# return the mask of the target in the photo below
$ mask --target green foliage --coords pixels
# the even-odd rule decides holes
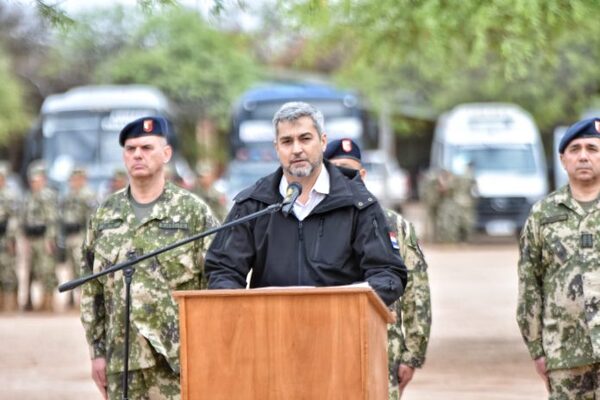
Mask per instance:
[[[23,89],[20,83],[12,73],[10,63],[4,52],[0,48],[0,141],[0,145],[5,145],[13,139],[13,135],[21,134],[25,132],[29,124],[29,116],[26,112]]]
[[[151,16],[133,35],[132,39],[112,58],[106,60],[99,70],[98,76],[102,81],[120,83],[143,83],[155,85],[164,91],[190,115],[215,119],[223,125],[227,119],[233,100],[257,77],[258,68],[246,51],[245,43],[238,37],[218,31],[210,26],[197,14],[181,9],[174,8],[160,15]]]
[[[300,0],[284,2],[280,7],[291,16],[292,29],[305,29],[308,24],[313,28],[312,44],[323,54],[342,48],[344,56],[337,74],[340,81],[358,86],[375,104],[392,103],[397,114],[403,114],[416,108],[429,109],[422,114],[432,117],[460,102],[491,101],[509,101],[518,103],[532,112],[542,127],[548,129],[560,122],[573,121],[598,90],[600,78],[594,65],[600,51],[600,26],[590,16],[600,14],[600,2],[589,0],[507,0],[481,1],[445,0],[345,0],[335,1]]]

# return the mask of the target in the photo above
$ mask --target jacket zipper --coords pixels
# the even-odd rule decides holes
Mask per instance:
[[[302,278],[303,258],[304,243],[303,240],[304,240],[303,233],[303,225],[302,221],[299,221],[298,230],[299,235],[298,252],[298,280],[297,284],[300,285],[302,284]]]
[[[324,217],[321,217],[319,223],[318,233],[316,241],[316,245],[314,255],[317,256],[319,255],[320,249],[320,242],[323,235],[324,227]]]

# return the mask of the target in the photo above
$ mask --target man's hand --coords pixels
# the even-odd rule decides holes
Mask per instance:
[[[398,369],[399,387],[400,394],[412,379],[414,374],[415,369],[412,367],[404,364],[400,364]]]
[[[102,357],[98,358],[92,359],[92,378],[100,391],[103,397],[103,399],[108,400],[107,393],[106,368],[106,359]]]
[[[540,357],[536,359],[535,358],[534,363],[536,371],[544,381],[546,388],[549,392],[549,381],[547,372],[546,367],[546,358],[544,357]]]

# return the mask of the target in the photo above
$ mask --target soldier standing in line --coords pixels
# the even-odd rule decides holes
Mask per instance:
[[[463,242],[468,242],[472,238],[476,223],[477,191],[477,185],[474,174],[472,163],[465,163],[463,171],[459,174],[455,175],[455,186],[453,194],[453,200],[457,207],[453,213],[456,217],[457,221],[457,231],[458,241]]]
[[[437,211],[439,199],[436,188],[437,182],[437,173],[432,170],[428,170],[424,175],[419,186],[419,198],[424,204],[426,216],[425,227],[425,234],[427,239],[433,242],[436,242],[435,231],[435,227],[437,216]]]
[[[130,257],[147,253],[211,228],[218,224],[209,207],[197,196],[165,180],[165,167],[172,155],[172,148],[168,145],[169,123],[163,117],[145,117],[131,122],[122,129],[119,139],[130,184],[107,198],[90,218],[83,246],[84,259],[82,275],[96,273],[112,265],[126,261]],[[180,399],[179,331],[178,307],[170,291],[200,289],[204,287],[203,259],[211,239],[203,238],[137,264],[132,278],[131,295],[131,332],[128,385],[130,399]],[[90,349],[93,379],[105,399],[121,399],[123,395],[121,384],[124,371],[124,337],[125,287],[123,270],[83,284],[81,292],[81,317]]]
[[[30,190],[26,192],[23,200],[20,223],[24,238],[23,255],[27,278],[26,282],[27,294],[25,310],[33,310],[31,287],[33,281],[40,281],[44,291],[41,311],[51,311],[53,307],[54,292],[57,286],[56,267],[54,256],[56,250],[57,220],[57,194],[47,186],[45,165],[39,161],[34,161],[28,168],[28,179]]]
[[[404,261],[408,271],[408,279],[403,297],[394,303],[390,308],[396,313],[396,323],[388,325],[389,391],[389,400],[400,400],[403,391],[412,378],[416,367],[420,368],[424,363],[429,338],[431,322],[431,304],[427,265],[419,245],[413,225],[399,214],[391,210],[384,210],[388,221],[389,231],[398,236],[392,238]],[[367,172],[362,166],[360,148],[350,139],[342,139],[329,142],[323,156],[336,166],[358,171],[362,179],[366,179]]]
[[[568,175],[568,185],[561,187],[534,205],[520,235],[519,287],[517,319],[521,332],[537,371],[548,388],[550,399],[600,399],[600,237],[598,228],[600,223],[600,117],[580,121],[569,127],[559,144],[560,160]]]
[[[438,243],[457,243],[459,240],[459,224],[458,207],[455,196],[457,189],[457,177],[453,173],[446,169],[442,169],[437,176],[435,187],[438,200],[434,235]]]
[[[87,176],[86,171],[82,168],[74,168],[69,179],[69,189],[65,196],[60,202],[60,219],[61,235],[63,236],[65,249],[65,263],[68,270],[70,279],[72,279],[78,276],[81,263],[81,246],[83,242],[83,236],[87,221],[89,217],[97,205],[95,193],[87,186]],[[75,306],[75,297],[73,291],[70,291],[68,304],[71,308]]]
[[[0,166],[0,286],[0,310],[12,312],[18,310],[18,280],[16,270],[16,240],[18,227],[17,216],[17,194],[12,191],[6,184],[6,180],[9,174],[9,166],[3,162]]]
[[[228,211],[225,206],[223,194],[216,190],[213,185],[216,179],[215,178],[214,167],[210,164],[206,162],[198,162],[196,166],[196,172],[198,175],[194,192],[204,200],[205,200],[221,221],[224,219]]]

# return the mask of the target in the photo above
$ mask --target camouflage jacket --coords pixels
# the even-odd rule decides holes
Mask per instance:
[[[600,225],[600,203],[595,204],[587,213],[572,197],[568,184],[534,205],[520,237],[519,284],[517,319],[521,332],[532,358],[546,357],[546,365],[548,369],[570,368],[600,362],[600,237],[597,230]]]
[[[215,218],[206,204],[195,195],[170,183],[166,183],[165,190],[153,207],[150,215],[140,222],[136,220],[127,188],[113,194],[97,209],[90,219],[82,248],[85,259],[82,266],[82,275],[100,271],[112,265],[125,261],[131,251],[142,254],[181,240],[217,225]],[[154,354],[163,354],[175,372],[179,371],[179,342],[178,307],[170,292],[174,290],[199,289],[203,287],[203,257],[211,241],[208,237],[184,245],[137,264],[131,287],[131,321],[130,370],[152,367],[156,362]],[[123,271],[117,271],[83,285],[81,295],[81,316],[92,358],[103,357],[107,358],[107,373],[123,372],[124,317],[125,289]]]
[[[68,228],[73,228],[79,225],[82,229],[86,227],[87,220],[96,207],[97,205],[95,194],[89,188],[85,187],[76,192],[69,191],[61,201],[60,204],[61,223]]]
[[[404,294],[401,298],[392,305],[392,310],[396,312],[397,322],[388,327],[388,341],[393,342],[390,349],[400,349],[389,352],[390,364],[396,365],[400,363],[415,367],[421,367],[424,362],[430,333],[431,319],[431,305],[430,292],[426,262],[419,246],[413,225],[397,213],[386,209],[386,215],[391,232],[397,232],[397,241],[400,253],[408,270],[408,279]]]
[[[0,242],[5,244],[9,241],[15,242],[18,228],[17,214],[18,212],[18,201],[16,193],[5,186],[0,191]],[[1,246],[0,251],[4,250],[4,246]]]
[[[58,204],[57,195],[55,191],[47,187],[36,193],[29,191],[25,194],[21,208],[21,227],[25,233],[29,228],[37,229],[45,227],[45,237],[54,241],[57,233],[56,225],[57,223],[57,209]]]

